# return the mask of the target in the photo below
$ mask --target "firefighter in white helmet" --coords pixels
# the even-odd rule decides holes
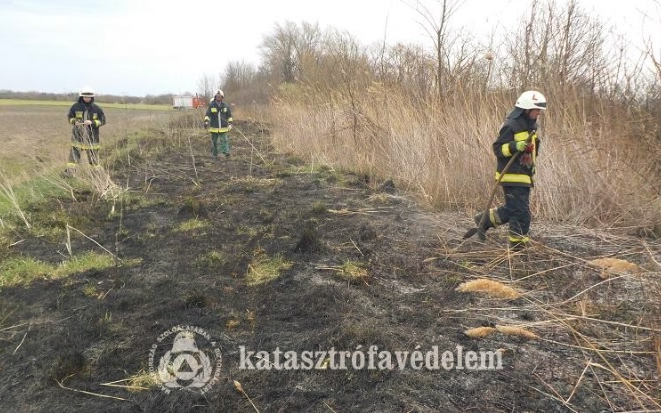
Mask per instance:
[[[497,208],[493,208],[488,211],[488,215],[482,220],[482,213],[478,214],[474,219],[479,228],[481,239],[488,229],[504,224],[509,223],[509,245],[512,250],[520,250],[528,245],[531,220],[529,201],[531,189],[534,185],[533,177],[535,173],[535,162],[539,152],[540,140],[537,133],[538,127],[537,119],[546,108],[547,101],[544,95],[537,91],[532,90],[523,92],[516,101],[514,109],[507,116],[500,129],[498,137],[493,144],[493,150],[497,159],[496,179],[499,179],[504,192],[505,204]],[[504,170],[509,161],[516,153],[518,158],[510,166],[508,170]]]
[[[69,158],[67,165],[67,171],[70,175],[75,172],[76,166],[80,163],[81,155],[81,151],[86,151],[89,164],[95,167],[99,167],[99,161],[98,152],[100,148],[99,132],[99,128],[106,123],[106,118],[102,109],[94,102],[95,96],[94,90],[90,86],[85,86],[80,90],[77,102],[72,105],[68,114],[68,121],[73,126],[71,138],[71,148]]]
[[[230,157],[230,149],[228,133],[232,128],[232,115],[230,107],[224,101],[224,93],[220,88],[214,92],[214,98],[210,103],[205,114],[204,123],[205,127],[211,133],[212,149],[212,156],[217,159],[219,156],[219,150],[226,157]]]

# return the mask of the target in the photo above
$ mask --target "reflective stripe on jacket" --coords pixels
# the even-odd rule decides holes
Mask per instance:
[[[99,137],[99,128],[106,124],[106,118],[103,110],[98,105],[93,102],[93,97],[91,103],[85,103],[81,96],[78,101],[71,106],[68,113],[68,117],[69,123],[73,125],[72,138],[72,144],[75,142],[80,149],[98,149]],[[93,123],[88,126],[76,126],[76,123],[81,123],[88,119]],[[91,146],[95,147],[82,147],[79,145]]]
[[[535,164],[539,149],[540,141],[536,132],[537,124],[526,116],[523,112],[514,118],[508,117],[501,127],[498,138],[493,145],[493,150],[497,160],[497,166],[495,175],[495,179],[499,179],[500,175],[512,156],[516,153],[516,143],[530,139],[533,149],[530,154],[531,159],[528,165],[521,162],[523,154],[518,155],[518,159],[513,162],[501,179],[500,184],[514,186],[534,186],[533,176],[535,172]]]
[[[205,114],[204,121],[209,123],[209,132],[218,133],[227,132],[229,124],[232,122],[232,116],[230,107],[225,102],[213,100],[209,105]]]

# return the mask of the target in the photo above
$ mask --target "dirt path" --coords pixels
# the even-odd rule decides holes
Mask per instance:
[[[658,243],[536,223],[539,239],[528,256],[508,256],[503,246],[504,232],[497,232],[485,245],[473,240],[462,244],[459,237],[471,225],[465,214],[427,212],[394,186],[323,168],[315,168],[269,147],[267,131],[255,124],[239,124],[232,136],[233,156],[217,160],[210,158],[206,135],[198,131],[191,136],[194,147],[168,148],[136,160],[115,175],[116,182],[128,183],[135,196],[124,204],[121,216],[108,216],[108,205],[84,209],[95,225],[87,235],[122,259],[118,267],[80,273],[66,279],[38,281],[28,286],[0,290],[0,403],[6,411],[231,412],[601,412],[659,409],[659,354],[654,354],[659,300]],[[120,386],[146,384],[129,378],[145,372],[177,346],[162,334],[175,326],[195,326],[209,334],[204,351],[214,366],[213,385],[203,394],[188,381],[168,394],[158,387],[136,392]],[[455,291],[459,283],[484,277],[523,291],[523,297],[507,300]],[[639,265],[637,275],[616,274],[607,283],[587,260],[615,254]],[[11,251],[55,262],[63,244],[31,239]],[[482,339],[467,337],[465,330],[499,325],[522,327],[540,337],[531,339],[498,331]],[[468,368],[466,353],[501,357],[501,369],[476,371]],[[98,246],[83,237],[74,237],[73,250],[99,250]],[[293,355],[301,361],[308,351],[315,365],[293,370]],[[399,369],[394,352],[408,352],[407,363]],[[383,368],[387,353],[391,351],[394,368]],[[65,207],[73,215],[82,209],[81,202]],[[201,350],[203,335],[189,334]],[[445,354],[455,359],[451,366],[438,359]],[[183,337],[179,348],[192,348]]]

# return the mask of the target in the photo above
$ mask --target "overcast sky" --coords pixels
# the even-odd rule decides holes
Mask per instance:
[[[413,0],[172,0],[0,0],[0,88],[17,91],[66,92],[78,91],[83,85],[91,85],[98,93],[138,96],[195,91],[201,78],[206,75],[216,79],[229,62],[259,63],[259,48],[264,36],[273,33],[276,23],[318,23],[322,29],[331,27],[351,33],[364,45],[385,41],[391,44],[398,41],[432,46],[420,23],[420,16],[408,6]],[[638,41],[644,36],[651,36],[660,41],[655,44],[661,54],[661,18],[658,0],[577,0],[584,10],[600,15],[603,21]],[[513,25],[532,0],[464,0],[452,22],[455,28],[463,27],[464,33],[490,33]],[[420,0],[431,8],[437,7],[439,0]]]

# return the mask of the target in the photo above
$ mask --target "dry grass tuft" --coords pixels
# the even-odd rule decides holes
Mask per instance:
[[[496,327],[479,327],[466,330],[464,334],[472,338],[484,338],[493,334],[497,332],[508,335],[513,336],[517,336],[532,340],[539,339],[539,336],[532,332],[526,329],[519,327],[499,325],[496,325]]]
[[[539,336],[532,332],[523,328],[519,327],[510,326],[496,325],[496,330],[501,333],[508,335],[519,336],[527,339],[534,340],[539,339]]]
[[[604,279],[610,278],[610,274],[637,274],[642,272],[641,268],[637,265],[631,262],[625,260],[614,258],[600,258],[588,262],[590,264],[602,270],[600,276]]]
[[[236,328],[240,326],[240,321],[235,319],[231,319],[233,320],[228,320],[226,323],[226,328],[229,330],[231,330]]]
[[[474,328],[464,331],[464,334],[470,337],[475,338],[483,338],[488,336],[496,332],[497,330],[496,328],[490,327],[476,327],[478,328]]]
[[[161,382],[157,374],[142,370],[134,375],[124,379],[106,383],[101,383],[102,386],[122,388],[130,392],[134,392],[147,391],[158,387]]]
[[[456,291],[461,292],[468,292],[483,293],[492,297],[507,299],[515,299],[521,297],[521,293],[514,289],[499,282],[487,279],[478,279],[472,281],[464,282],[456,288]]]

